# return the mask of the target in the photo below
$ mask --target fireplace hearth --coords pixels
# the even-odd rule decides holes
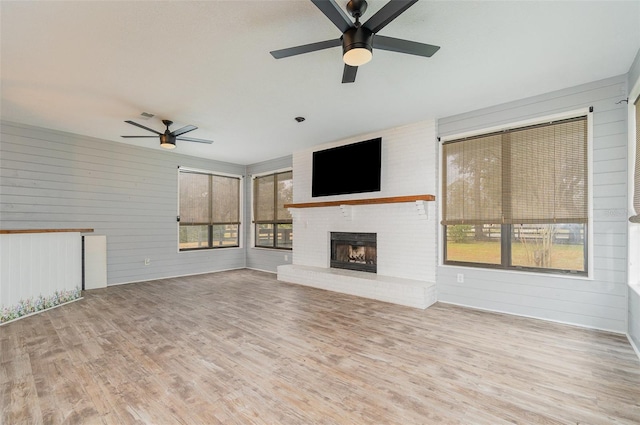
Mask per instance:
[[[377,273],[377,254],[376,233],[331,232],[331,252],[330,267],[353,270],[373,273]]]

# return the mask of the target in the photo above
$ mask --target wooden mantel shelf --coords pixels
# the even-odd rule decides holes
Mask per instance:
[[[37,233],[44,233],[65,232],[70,232],[89,233],[94,231],[94,229],[17,229],[15,230],[0,230],[0,234],[14,234]]]
[[[320,202],[300,203],[296,203],[284,204],[284,208],[306,208],[329,207],[345,205],[367,205],[393,203],[403,203],[419,201],[434,201],[436,196],[425,194],[423,195],[415,195],[392,197],[361,199],[344,200]]]

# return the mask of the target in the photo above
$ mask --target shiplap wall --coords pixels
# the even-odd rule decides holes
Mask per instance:
[[[247,248],[246,257],[247,261],[245,265],[249,268],[276,273],[278,265],[291,264],[292,260],[292,251],[286,250],[259,248],[255,248],[254,243],[251,220],[252,218],[252,182],[251,176],[255,174],[261,174],[284,169],[291,168],[293,160],[291,155],[258,163],[247,166],[247,172],[245,196],[245,223],[247,223],[245,239]]]
[[[245,267],[245,247],[180,253],[177,246],[177,194],[178,184],[177,167],[181,166],[240,175],[244,175],[246,166],[219,162],[182,155],[174,151],[162,151],[85,137],[72,134],[6,122],[2,122],[0,134],[0,227],[4,229],[73,228],[94,228],[94,234],[107,235],[107,259],[108,285]],[[151,264],[145,267],[144,258],[150,258]],[[246,230],[246,222],[240,228]]]
[[[442,137],[593,106],[593,161],[591,169],[593,173],[593,279],[587,279],[439,265],[437,281],[440,301],[620,332],[627,332],[628,304],[628,290],[626,278],[627,254],[627,112],[625,103],[616,104],[627,95],[627,77],[623,75],[514,102],[438,120],[439,135]],[[457,273],[464,273],[464,283],[456,283]]]

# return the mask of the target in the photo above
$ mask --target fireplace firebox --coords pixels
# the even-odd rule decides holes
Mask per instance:
[[[376,233],[357,233],[331,232],[331,252],[330,267],[335,268],[347,269],[373,273],[377,273],[377,254]]]

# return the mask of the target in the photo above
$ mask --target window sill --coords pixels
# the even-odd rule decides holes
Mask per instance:
[[[243,249],[243,247],[241,246],[234,246],[232,247],[224,247],[206,248],[202,248],[190,249],[182,250],[178,249],[178,253],[180,254],[184,253],[203,252],[207,252],[224,251],[238,249]]]
[[[444,264],[440,263],[438,267],[461,269],[479,271],[477,272],[502,273],[511,274],[520,276],[525,275],[538,277],[543,279],[546,278],[553,278],[568,279],[590,281],[594,280],[593,276],[577,275],[566,273],[540,272],[540,273],[531,271],[507,269],[474,267],[459,265]]]
[[[269,247],[253,246],[252,249],[261,250],[271,251],[280,252],[292,252],[292,248],[277,248]]]

